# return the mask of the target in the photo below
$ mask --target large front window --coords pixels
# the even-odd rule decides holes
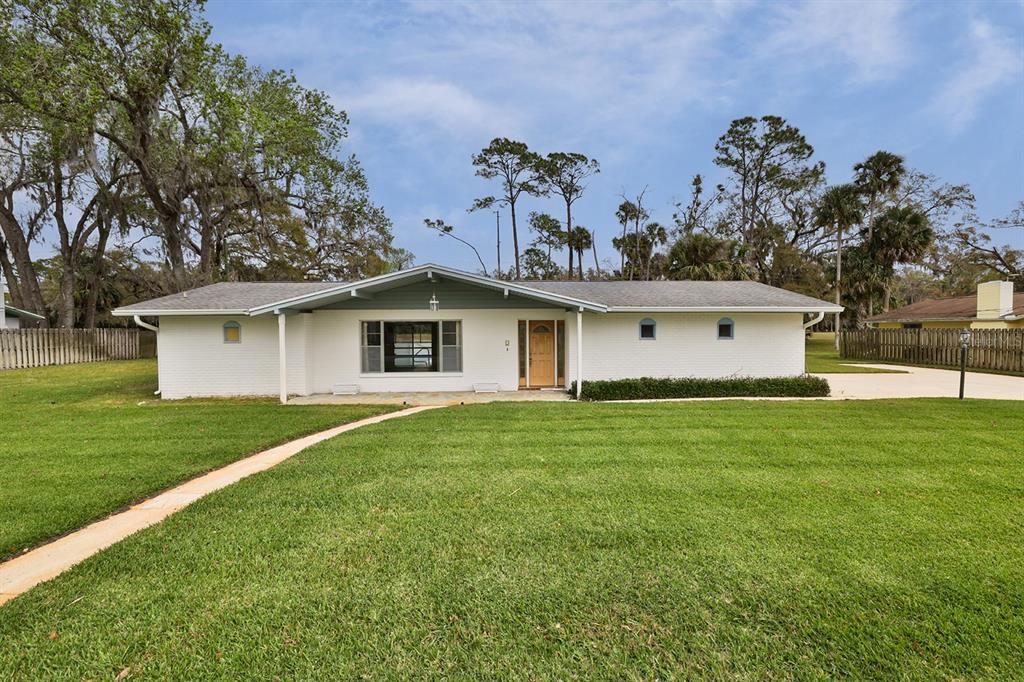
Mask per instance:
[[[364,321],[361,330],[361,370],[365,373],[390,372],[461,372],[461,323],[457,321]]]

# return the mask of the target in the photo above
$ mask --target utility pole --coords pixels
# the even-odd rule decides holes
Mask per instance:
[[[501,252],[500,229],[500,210],[495,210],[496,221],[497,265],[497,273],[500,279],[502,271],[501,266]]]
[[[836,282],[835,301],[837,306],[841,305],[841,286],[842,264],[842,242],[843,234],[842,225],[838,225],[837,234]],[[835,312],[835,318],[834,333],[835,351],[840,352],[841,336],[841,312]]]

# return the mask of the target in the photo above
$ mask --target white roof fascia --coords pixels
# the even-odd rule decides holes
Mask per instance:
[[[820,306],[667,306],[663,307],[649,306],[610,306],[607,311],[611,313],[621,312],[640,313],[677,312],[731,312],[800,313],[835,312],[841,312],[845,309],[841,306],[827,305]]]
[[[250,311],[239,309],[212,310],[208,309],[172,309],[140,310],[119,308],[110,312],[114,316],[124,317],[141,316],[145,316],[154,317],[165,316],[230,315],[236,315],[250,316]]]

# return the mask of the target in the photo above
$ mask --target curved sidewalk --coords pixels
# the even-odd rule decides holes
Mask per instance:
[[[8,561],[0,565],[0,605],[40,583],[53,578],[92,555],[139,531],[160,521],[204,496],[234,483],[252,474],[267,470],[310,446],[351,430],[432,409],[439,406],[417,406],[344,424],[300,438],[242,459],[176,486],[125,510],[89,525]]]

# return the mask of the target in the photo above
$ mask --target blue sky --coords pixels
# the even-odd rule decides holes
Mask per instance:
[[[826,165],[830,183],[847,181],[853,164],[880,148],[903,154],[910,166],[974,188],[981,218],[1004,216],[1024,195],[1024,2],[733,3],[425,2],[298,3],[212,0],[206,9],[216,40],[260,66],[293,70],[305,86],[325,90],[351,118],[347,149],[363,161],[374,196],[395,222],[396,243],[415,252],[418,262],[436,261],[471,269],[476,263],[470,250],[425,230],[424,217],[442,217],[475,243],[494,267],[494,215],[486,212],[466,214],[473,199],[497,189],[473,175],[469,157],[498,135],[521,139],[537,151],[579,151],[600,161],[602,169],[578,204],[574,220],[598,231],[600,258],[614,258],[611,245],[620,193],[635,194],[645,187],[654,218],[670,224],[673,202],[687,200],[690,177],[699,171],[713,184],[720,176],[712,163],[714,142],[736,117],[777,113],[799,127]],[[520,211],[560,212],[555,200],[524,198]],[[505,233],[503,264],[511,262],[511,238]]]

